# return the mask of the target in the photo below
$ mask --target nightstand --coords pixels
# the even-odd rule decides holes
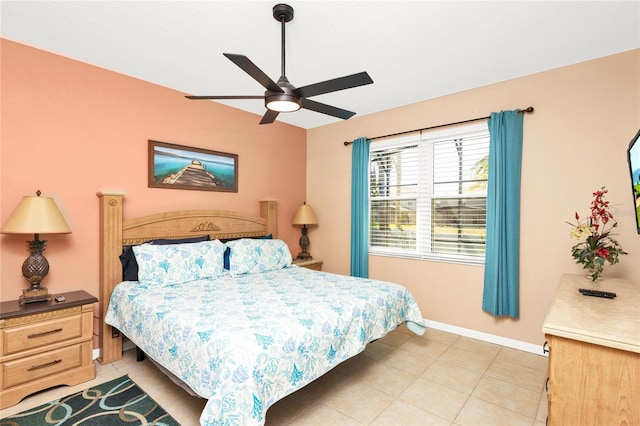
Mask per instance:
[[[95,365],[92,359],[93,315],[93,306],[98,300],[83,290],[52,295],[52,300],[21,305],[17,300],[0,303],[0,409],[14,405],[29,394],[57,385],[75,385],[95,378]],[[54,296],[64,296],[65,302],[55,302]]]
[[[322,265],[323,264],[322,260],[314,259],[302,260],[304,259],[293,259],[292,264],[298,266],[303,267],[314,270],[321,271]]]

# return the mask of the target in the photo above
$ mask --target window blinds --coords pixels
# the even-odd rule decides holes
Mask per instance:
[[[489,135],[485,125],[479,131],[476,125],[473,130],[438,133],[373,143],[370,155],[370,252],[391,255],[422,258],[465,259],[477,262],[483,259],[486,223],[486,188]]]

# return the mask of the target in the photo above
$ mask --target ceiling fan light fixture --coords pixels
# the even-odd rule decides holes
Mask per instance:
[[[280,112],[293,112],[299,110],[301,107],[301,103],[300,99],[294,96],[284,93],[280,93],[269,96],[265,98],[265,106],[270,110]]]

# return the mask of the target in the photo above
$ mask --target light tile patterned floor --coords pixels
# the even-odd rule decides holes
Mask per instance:
[[[428,328],[424,336],[416,336],[403,326],[367,347],[363,353],[345,362],[311,384],[275,404],[267,412],[266,426],[295,425],[391,425],[395,426],[426,425],[518,425],[541,426],[545,424],[547,404],[544,388],[547,375],[547,358],[540,356]],[[126,373],[184,426],[196,425],[205,403],[202,399],[190,396],[163,375],[148,361],[136,363],[134,350],[125,351],[125,359],[106,365],[97,364],[97,377],[94,381],[71,387],[59,387],[30,396],[16,406],[0,411],[0,418],[86,388],[93,383],[101,383]]]

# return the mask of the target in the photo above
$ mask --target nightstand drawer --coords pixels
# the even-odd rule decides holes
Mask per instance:
[[[42,322],[33,323],[2,330],[3,335],[2,340],[3,344],[2,355],[5,356],[56,343],[72,339],[81,337],[83,329],[81,315],[77,314],[49,320]]]
[[[82,343],[62,348],[41,354],[23,358],[13,361],[6,362],[2,364],[3,382],[3,389],[32,381],[37,379],[80,366],[82,362]]]

